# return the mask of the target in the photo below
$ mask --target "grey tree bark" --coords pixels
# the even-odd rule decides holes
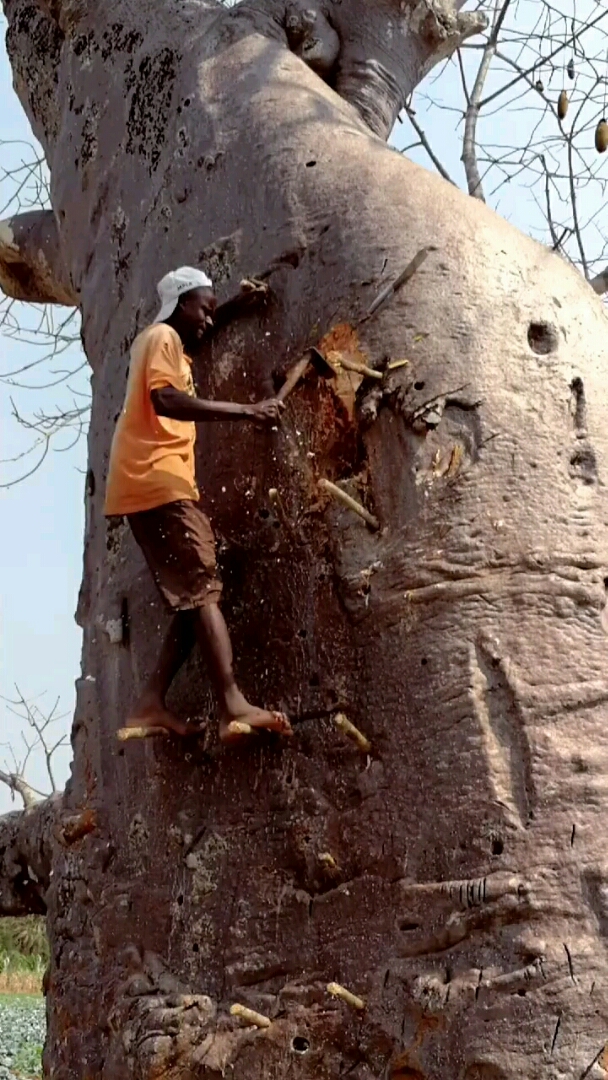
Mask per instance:
[[[607,720],[606,637],[608,421],[605,388],[605,317],[598,297],[572,268],[448,184],[405,161],[383,142],[409,90],[481,22],[446,0],[328,0],[323,5],[247,0],[229,11],[207,2],[4,0],[15,85],[50,164],[56,249],[51,256],[13,222],[1,283],[22,252],[20,281],[52,301],[77,296],[93,381],[83,585],[77,610],[85,642],[73,735],[74,775],[44,837],[49,860],[32,865],[25,840],[2,865],[32,869],[48,911],[53,960],[47,982],[49,1022],[46,1071],[55,1080],[332,1078],[411,1080],[555,1080],[605,1076],[608,1059],[606,805]],[[335,359],[383,370],[382,381],[343,370],[335,381],[305,380],[278,431],[201,429],[198,446],[200,478],[221,543],[227,610],[245,692],[290,712],[297,729],[293,744],[219,753],[210,722],[207,739],[188,748],[153,740],[120,748],[114,733],[152,663],[166,620],[127,528],[103,521],[103,493],[112,428],[123,398],[130,342],[155,310],[154,284],[162,273],[184,262],[204,266],[227,298],[244,276],[267,276],[269,303],[231,320],[197,361],[198,387],[207,396],[252,400],[272,392],[273,378],[313,342]],[[175,686],[175,706],[185,714],[205,715],[210,700],[205,677],[192,662]],[[435,249],[407,284],[365,321],[374,298],[424,246]],[[375,532],[318,484],[335,481],[380,520]],[[343,712],[372,744],[366,754],[333,721]],[[268,1017],[271,1026],[251,1027],[229,1009],[236,1002]],[[363,1000],[362,1011],[326,990],[335,981]],[[17,906],[5,884],[4,913]]]

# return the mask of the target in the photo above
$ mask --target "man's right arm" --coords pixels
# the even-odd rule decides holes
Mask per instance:
[[[209,401],[194,397],[171,386],[151,390],[150,394],[153,406],[157,415],[180,421],[193,422],[201,422],[227,420],[247,420],[270,423],[278,420],[282,407],[282,402],[272,399],[252,405],[228,402]]]

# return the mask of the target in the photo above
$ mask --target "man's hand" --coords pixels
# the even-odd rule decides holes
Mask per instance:
[[[274,398],[257,403],[251,407],[251,418],[255,421],[264,424],[274,423],[279,420],[281,412],[285,409],[284,403],[278,399]]]

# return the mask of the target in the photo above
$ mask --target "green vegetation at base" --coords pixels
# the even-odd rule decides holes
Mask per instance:
[[[0,919],[0,994],[40,994],[43,975],[48,963],[49,949],[44,919],[36,917],[8,918]]]

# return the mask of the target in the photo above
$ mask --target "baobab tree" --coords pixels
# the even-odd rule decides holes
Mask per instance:
[[[473,172],[470,198],[385,145],[394,120],[424,75],[486,27],[486,15],[451,0],[326,0],[324,4],[247,0],[228,10],[210,2],[4,0],[15,85],[49,163],[52,209],[13,219],[3,232],[2,286],[21,298],[80,307],[84,348],[93,373],[83,582],[77,611],[85,642],[73,731],[74,765],[66,792],[2,820],[0,906],[5,915],[47,911],[52,956],[46,984],[49,1024],[45,1071],[56,1079],[324,1077],[495,1080],[605,1076],[608,1032],[604,764],[606,757],[606,427],[603,307],[585,277],[554,250],[524,237],[484,205]],[[215,338],[196,361],[200,393],[248,401],[267,395],[309,346],[317,345],[334,370],[326,379],[311,369],[291,397],[284,424],[274,432],[200,431],[200,478],[221,542],[226,601],[244,691],[289,712],[297,731],[290,746],[262,742],[226,754],[208,734],[191,745],[162,739],[120,744],[115,733],[155,654],[166,620],[125,526],[103,519],[103,490],[112,428],[123,398],[130,341],[155,308],[154,285],[161,273],[183,262],[205,267],[225,302]],[[175,685],[174,708],[204,718],[209,702],[204,674],[190,666]]]

